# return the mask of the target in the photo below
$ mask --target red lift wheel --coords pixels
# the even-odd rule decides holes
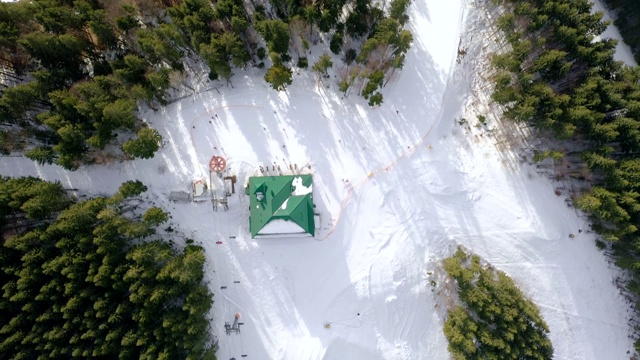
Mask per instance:
[[[210,164],[210,169],[215,172],[220,173],[226,168],[226,161],[224,158],[217,156],[213,156],[210,161],[209,166]]]

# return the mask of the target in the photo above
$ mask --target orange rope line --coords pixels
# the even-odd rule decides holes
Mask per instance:
[[[415,154],[418,149],[423,146],[431,132],[437,123],[433,123],[427,131],[421,138],[416,145],[413,146],[395,159],[395,160],[388,164],[368,173],[366,178],[363,179],[354,185],[348,188],[347,194],[341,202],[340,210],[331,230],[322,238],[317,240],[321,241],[325,240],[333,234],[340,220],[348,202],[355,189],[365,184],[378,174],[383,171],[385,172],[394,167],[402,160],[410,157]],[[448,80],[445,88],[443,97],[440,106],[439,111],[435,119],[439,119],[441,117],[444,107],[444,102],[446,98],[447,90],[449,86]]]
[[[317,240],[321,241],[325,240],[333,234],[342,216],[348,202],[355,189],[367,183],[375,176],[381,172],[385,171],[385,172],[394,167],[403,159],[413,156],[419,148],[423,145],[437,123],[434,123],[414,146],[400,155],[392,162],[368,173],[366,178],[363,179],[354,185],[348,188],[347,194],[341,202],[339,212],[335,222],[330,230],[325,236]],[[192,145],[195,150],[195,145],[193,135],[194,123],[199,120],[205,115],[209,114],[213,111],[220,109],[245,108],[262,109],[262,106],[254,105],[226,105],[210,109],[194,118],[191,123],[190,134]],[[436,119],[441,117],[444,107],[444,102],[446,98],[446,93],[449,86],[449,82],[446,83],[444,93]],[[310,159],[300,170],[313,162]],[[319,88],[317,81],[315,86]]]

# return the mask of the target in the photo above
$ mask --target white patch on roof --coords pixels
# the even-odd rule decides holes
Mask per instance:
[[[297,224],[295,222],[282,219],[274,219],[266,224],[258,233],[258,235],[264,235],[287,234],[306,234],[305,230],[303,229]]]
[[[281,210],[282,208],[283,210],[286,209],[289,198],[287,198],[281,206]]]
[[[301,196],[306,195],[312,193],[312,185],[308,186],[308,187],[303,185],[302,178],[300,177],[295,177],[292,182],[292,184],[295,188],[294,192],[292,192],[293,197],[294,196]]]

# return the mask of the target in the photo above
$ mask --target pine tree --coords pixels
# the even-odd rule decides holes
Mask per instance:
[[[161,135],[154,129],[148,128],[145,127],[138,131],[136,139],[130,140],[123,144],[123,148],[124,152],[132,156],[145,159],[152,158],[157,150],[159,149],[162,139]]]
[[[279,54],[286,54],[288,51],[290,39],[290,33],[287,24],[278,19],[276,20],[267,20],[261,21],[256,24],[256,27],[267,43],[269,51]]]
[[[118,42],[118,39],[115,32],[113,28],[106,19],[107,13],[103,10],[96,10],[91,13],[91,19],[88,24],[94,34],[96,35],[99,45],[108,48],[112,48],[116,46]]]
[[[319,75],[317,76],[326,76],[327,74],[328,69],[330,69],[333,65],[333,63],[330,56],[325,52],[320,57],[314,64],[311,69]]]
[[[145,212],[143,216],[143,220],[146,224],[150,225],[157,226],[169,220],[169,215],[161,209],[157,207],[152,207]]]
[[[409,18],[407,15],[407,11],[409,6],[411,2],[410,0],[392,0],[390,4],[389,15],[390,17],[396,19],[403,26]]]
[[[124,198],[128,198],[137,196],[148,190],[148,189],[143,183],[138,180],[134,181],[128,181],[122,184],[118,190],[118,194]]]
[[[38,98],[37,92],[35,88],[35,82],[29,82],[29,83],[17,85],[13,87],[10,87],[4,90],[1,98],[0,99],[0,106],[6,109],[10,112],[12,119],[9,121],[12,123],[24,118],[27,111],[33,107]]]
[[[125,15],[116,18],[116,24],[119,29],[124,33],[126,33],[140,25],[136,17],[137,15],[137,11],[135,7],[129,4],[122,4],[121,7],[124,11]]]
[[[183,54],[182,48],[186,46],[183,36],[174,25],[166,24],[161,24],[156,28],[149,28],[138,31],[137,36],[137,41],[140,48],[151,63],[158,64],[163,61],[170,65],[172,69],[181,71],[184,67],[182,62]]]
[[[286,90],[286,86],[291,85],[292,81],[292,71],[285,66],[281,64],[276,64],[268,69],[265,75],[265,80],[272,85],[273,89],[280,91]]]

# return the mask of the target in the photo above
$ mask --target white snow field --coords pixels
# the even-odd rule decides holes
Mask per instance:
[[[86,167],[72,173],[55,166],[40,166],[20,156],[0,159],[1,175],[35,175],[90,194],[112,194],[124,180],[139,179],[149,187],[150,199],[171,212],[173,225],[205,247],[208,260],[206,276],[216,300],[211,314],[213,330],[220,340],[219,359],[302,360],[448,359],[447,343],[442,331],[444,313],[438,264],[461,244],[508,274],[539,307],[549,327],[556,359],[628,359],[632,346],[627,323],[633,312],[612,281],[618,275],[598,250],[582,216],[554,193],[556,185],[521,157],[526,155],[496,148],[498,129],[489,113],[487,127],[476,128],[476,115],[484,112],[489,94],[479,92],[479,70],[487,61],[484,16],[476,0],[414,0],[409,25],[415,39],[404,69],[395,74],[384,90],[384,105],[371,109],[362,98],[353,94],[343,99],[333,78],[319,83],[309,71],[294,75],[294,84],[281,93],[269,89],[260,71],[238,72],[233,80],[234,88],[203,92],[142,116],[160,132],[168,143],[153,159]],[[248,199],[241,186],[261,166],[276,164],[287,170],[290,164],[313,174],[314,201],[322,217],[316,238],[250,239],[248,220]],[[238,181],[229,211],[214,212],[210,202],[170,203],[168,193],[187,189],[195,178],[208,178],[208,161],[214,155],[224,156]],[[224,321],[233,322],[235,313],[240,314],[241,334],[225,334]],[[467,53],[458,59],[458,44],[466,47]],[[462,117],[468,118],[469,129],[456,123]],[[310,63],[322,52],[314,48]]]

